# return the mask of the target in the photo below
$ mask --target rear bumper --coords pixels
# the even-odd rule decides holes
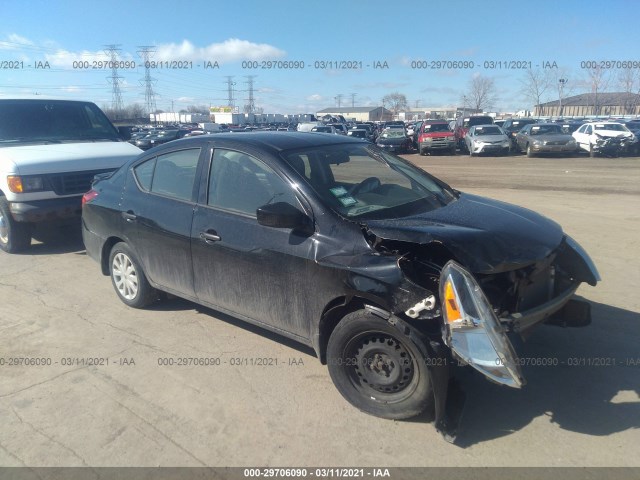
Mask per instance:
[[[15,221],[20,222],[41,223],[39,222],[56,221],[77,218],[81,216],[81,203],[82,195],[78,196],[23,202],[14,202],[10,203],[10,211]]]

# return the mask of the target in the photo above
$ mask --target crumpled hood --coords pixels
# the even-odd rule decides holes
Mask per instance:
[[[384,220],[369,220],[364,222],[372,234],[384,239],[424,244],[435,242],[441,243],[446,247],[468,268],[475,273],[499,273],[528,265],[546,257],[561,243],[564,235],[560,226],[553,221],[528,209],[478,196],[462,193],[458,199],[441,208],[409,217]]]

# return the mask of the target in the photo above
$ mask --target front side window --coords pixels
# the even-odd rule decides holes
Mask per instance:
[[[257,208],[272,203],[285,202],[295,206],[299,206],[291,186],[275,173],[275,171],[263,162],[249,155],[235,151],[223,149],[215,149],[212,161],[209,182],[208,205],[256,217]]]

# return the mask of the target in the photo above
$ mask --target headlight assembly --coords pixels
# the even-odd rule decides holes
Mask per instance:
[[[511,387],[520,388],[525,382],[521,372],[515,352],[491,306],[479,285],[470,273],[459,264],[450,260],[442,270],[440,281],[440,295],[445,327],[445,340],[455,355],[491,380]]]

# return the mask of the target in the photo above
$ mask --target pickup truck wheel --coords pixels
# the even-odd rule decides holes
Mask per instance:
[[[429,408],[433,408],[433,391],[426,365],[420,347],[383,319],[364,310],[358,310],[347,315],[336,327],[329,339],[327,350],[327,358],[329,373],[338,390],[352,405],[364,412],[379,417],[391,419],[403,419],[415,416]]]
[[[25,249],[30,246],[31,240],[31,236],[30,225],[15,221],[11,215],[9,208],[9,203],[3,196],[0,200],[0,249],[8,253],[15,253]]]
[[[139,263],[126,243],[120,242],[112,248],[109,259],[110,270],[110,274],[113,286],[121,301],[131,307],[136,308],[143,308],[152,303],[157,297],[157,292],[149,283]]]

